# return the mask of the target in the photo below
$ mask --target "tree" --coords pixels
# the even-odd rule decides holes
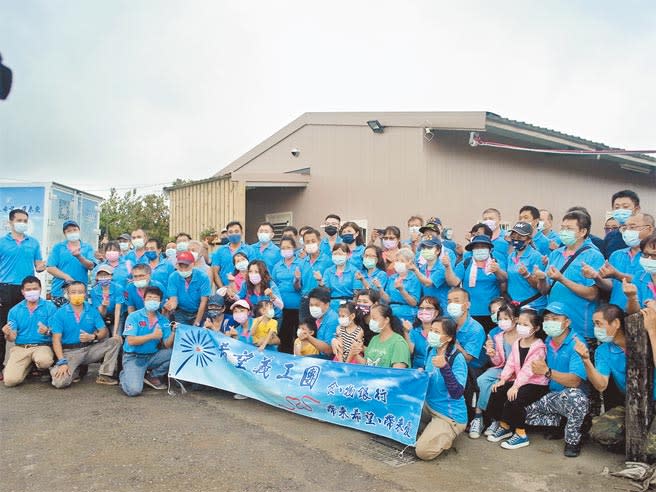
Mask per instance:
[[[120,234],[140,228],[146,231],[150,237],[157,238],[165,242],[168,238],[169,222],[169,210],[167,200],[163,194],[150,194],[143,196],[137,195],[136,189],[127,192],[121,198],[115,189],[111,189],[109,198],[101,203],[100,214],[100,226],[104,233],[111,239],[116,239]]]

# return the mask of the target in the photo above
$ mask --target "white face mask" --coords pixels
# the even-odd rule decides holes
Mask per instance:
[[[300,328],[296,331],[297,337],[301,337],[303,333],[303,330]]]
[[[136,239],[132,239],[132,243],[135,249],[141,249],[145,246],[145,242],[143,238],[134,238]]]
[[[322,317],[324,313],[320,306],[309,306],[309,311],[312,317],[316,319],[317,319]]]
[[[350,318],[348,317],[339,317],[338,320],[339,326],[344,327],[348,327],[350,324]]]
[[[269,243],[271,240],[271,234],[269,233],[258,233],[257,235],[259,242],[264,243]]]
[[[316,243],[309,243],[311,244],[306,244],[305,247],[306,252],[311,255],[317,253],[319,249],[319,245]]]
[[[526,338],[528,337],[532,334],[532,330],[533,331],[531,327],[527,325],[518,324],[516,328],[518,334],[520,338]]]
[[[411,226],[408,228],[408,232],[410,236],[415,235],[420,233],[420,228],[422,227],[416,226]]]
[[[129,249],[129,243],[125,242],[120,242],[119,245],[119,249],[123,252],[128,251]]]
[[[398,261],[394,263],[394,268],[396,272],[400,275],[401,275],[407,272],[407,267],[405,263],[403,262]]]

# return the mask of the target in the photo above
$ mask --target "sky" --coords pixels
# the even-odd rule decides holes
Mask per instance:
[[[140,193],[156,192],[175,179],[206,179],[306,111],[399,111],[482,110],[626,149],[656,148],[656,71],[652,65],[656,48],[656,2],[650,1],[419,1],[274,1],[64,0],[58,1],[0,0],[0,54],[15,76],[10,98],[0,102],[0,180],[58,182],[106,197],[111,186],[122,192],[136,186]]]

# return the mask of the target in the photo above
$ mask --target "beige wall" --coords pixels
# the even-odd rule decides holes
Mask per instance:
[[[580,205],[587,207],[593,216],[593,232],[601,233],[604,215],[610,207],[610,196],[617,190],[631,188],[641,196],[644,210],[656,213],[656,178],[620,169],[618,165],[595,159],[544,155],[469,146],[467,132],[438,132],[430,143],[424,140],[422,128],[386,128],[384,134],[375,134],[366,126],[322,126],[306,125],[234,173],[285,172],[306,167],[311,167],[311,181],[306,190],[300,193],[277,192],[273,189],[252,194],[254,211],[248,211],[248,218],[258,219],[267,213],[294,211],[294,225],[319,224],[327,213],[336,212],[346,219],[368,219],[370,228],[394,224],[404,227],[409,214],[438,215],[445,224],[453,226],[458,237],[479,219],[482,209],[492,206],[501,210],[504,220],[514,221],[521,206],[527,204],[552,210],[557,220],[569,206]],[[297,158],[291,156],[292,147],[301,151]]]

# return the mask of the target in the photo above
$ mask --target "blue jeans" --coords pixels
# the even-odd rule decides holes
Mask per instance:
[[[191,312],[183,310],[178,308],[174,313],[174,318],[176,322],[187,325],[193,325],[196,318],[196,312]]]
[[[488,405],[493,385],[497,382],[503,368],[489,368],[477,378],[477,383],[479,387],[479,393],[477,407],[482,410],[486,410]]]
[[[119,376],[121,390],[128,396],[137,396],[141,394],[143,389],[143,381],[146,371],[150,369],[151,375],[159,378],[167,374],[172,353],[172,349],[162,349],[153,354],[145,354],[123,353],[123,369]]]

